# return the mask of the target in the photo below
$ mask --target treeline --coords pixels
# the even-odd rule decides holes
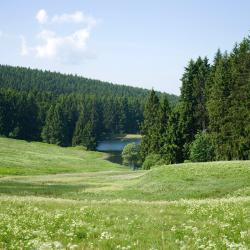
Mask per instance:
[[[97,98],[105,96],[106,97],[123,97],[141,99],[145,99],[150,91],[141,88],[115,84],[110,83],[69,74],[70,75],[55,72],[45,71],[35,69],[31,69],[22,67],[16,67],[5,65],[0,65],[0,88],[9,88],[14,89],[20,91],[25,91],[48,92],[56,94],[70,94],[74,93],[97,97]],[[178,98],[176,95],[166,94],[164,93],[168,98],[171,104],[173,105],[177,102]],[[159,97],[162,93],[158,92]]]
[[[97,141],[107,135],[121,133],[137,133],[139,129],[139,125],[142,120],[142,103],[135,99],[119,98],[97,98],[93,96],[88,96],[80,94],[58,95],[50,93],[37,93],[32,91],[26,92],[9,89],[0,89],[0,134],[5,136],[19,139],[43,141],[62,146],[79,145],[83,145],[90,149],[95,149]]]
[[[210,65],[208,59],[199,57],[197,60],[191,60],[185,69],[182,79],[181,95],[178,103],[172,110],[167,99],[160,100],[154,91],[152,91],[146,102],[144,114],[144,122],[142,128],[143,137],[141,147],[141,153],[143,160],[161,159],[168,163],[179,163],[189,159],[196,161],[221,160],[243,160],[250,159],[250,38],[245,38],[240,44],[236,44],[231,53],[217,51],[213,63]]]
[[[98,140],[108,135],[123,133],[138,133],[143,119],[143,112],[145,100],[148,91],[142,89],[105,83],[98,81],[75,76],[36,70],[27,69],[19,67],[4,66],[0,66],[0,135],[19,139],[43,141],[63,146],[79,145],[83,145],[90,149],[95,149]],[[173,102],[178,98],[172,95]]]

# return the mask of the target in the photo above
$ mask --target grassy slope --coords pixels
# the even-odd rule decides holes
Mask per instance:
[[[104,171],[109,170],[115,170],[119,169],[119,165],[113,164],[102,159],[105,155],[105,154],[98,152],[87,152],[80,147],[72,148],[63,148],[53,145],[37,142],[29,142],[5,138],[0,138],[0,175],[26,175],[49,174],[64,173]]]
[[[88,152],[75,148],[60,148],[56,146],[39,143],[32,143],[0,138],[0,171],[2,175],[0,179],[0,248],[15,249],[22,248],[27,249],[38,248],[42,246],[46,249],[56,249],[74,249],[73,244],[78,249],[176,249],[182,248],[187,249],[250,249],[250,162],[227,162],[192,164],[183,164],[156,168],[150,171],[139,171],[133,172],[101,159],[103,154],[92,152]]]

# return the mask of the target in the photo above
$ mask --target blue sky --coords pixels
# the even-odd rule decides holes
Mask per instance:
[[[250,1],[246,0],[186,0],[166,1],[160,0],[119,0],[70,0],[9,0],[0,2],[0,64],[17,65],[75,74],[116,83],[155,89],[179,95],[180,79],[185,66],[190,59],[200,56],[207,56],[211,59],[218,48],[225,50],[231,50],[235,42],[240,40],[249,34],[250,24]]]

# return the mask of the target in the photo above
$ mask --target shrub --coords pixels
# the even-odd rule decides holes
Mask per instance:
[[[203,162],[212,161],[214,158],[214,150],[209,134],[208,134],[204,131],[197,134],[196,133],[195,140],[191,143],[190,148],[190,160],[193,162]]]
[[[150,169],[154,166],[158,165],[162,165],[166,162],[162,159],[161,155],[157,154],[149,154],[146,158],[144,162],[143,163],[142,168],[146,170]]]
[[[138,168],[140,165],[140,148],[138,144],[134,143],[130,143],[126,145],[123,150],[122,153],[123,164],[132,167],[134,169]]]

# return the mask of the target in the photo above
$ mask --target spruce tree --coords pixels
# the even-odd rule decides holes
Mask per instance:
[[[65,121],[65,117],[63,108],[61,103],[57,103],[55,106],[51,106],[46,119],[45,125],[42,132],[42,136],[43,140],[47,142],[52,144],[56,144],[62,146],[68,146],[67,128],[67,124]]]
[[[144,116],[144,120],[142,126],[142,130],[141,155],[143,160],[145,159],[147,155],[151,153],[155,153],[160,151],[159,142],[159,125],[160,127],[159,120],[159,108],[160,106],[159,99],[156,94],[154,90],[152,90],[149,96],[145,105]]]
[[[158,128],[159,138],[160,139],[159,142],[160,152],[164,146],[164,145],[168,144],[167,133],[167,126],[169,119],[170,116],[171,110],[168,99],[165,95],[161,100],[158,113],[159,117],[159,124]]]
[[[221,160],[226,160],[231,158],[230,153],[231,155],[230,149],[228,146],[231,139],[228,135],[227,128],[227,120],[229,115],[228,108],[230,104],[229,101],[230,90],[231,80],[231,69],[227,52],[223,55],[218,51],[214,60],[214,64],[211,73],[209,81],[210,88],[209,91],[209,96],[207,104],[208,111],[209,117],[209,131],[211,135],[214,144],[215,152],[216,159]]]
[[[185,142],[183,132],[183,126],[181,118],[181,114],[183,113],[182,108],[182,103],[178,103],[173,109],[169,117],[167,125],[166,137],[166,141],[167,143],[162,147],[161,152],[164,159],[166,163],[170,164],[183,162],[185,158],[184,157],[183,144],[184,146]]]
[[[180,123],[182,136],[184,141],[183,150],[184,158],[187,159],[189,154],[189,147],[191,143],[194,139],[198,131],[201,131],[206,129],[208,125],[208,116],[206,106],[206,86],[208,79],[210,68],[207,58],[201,59],[200,57],[195,61],[191,60],[186,68],[182,78],[181,98],[180,100],[181,104]]]

